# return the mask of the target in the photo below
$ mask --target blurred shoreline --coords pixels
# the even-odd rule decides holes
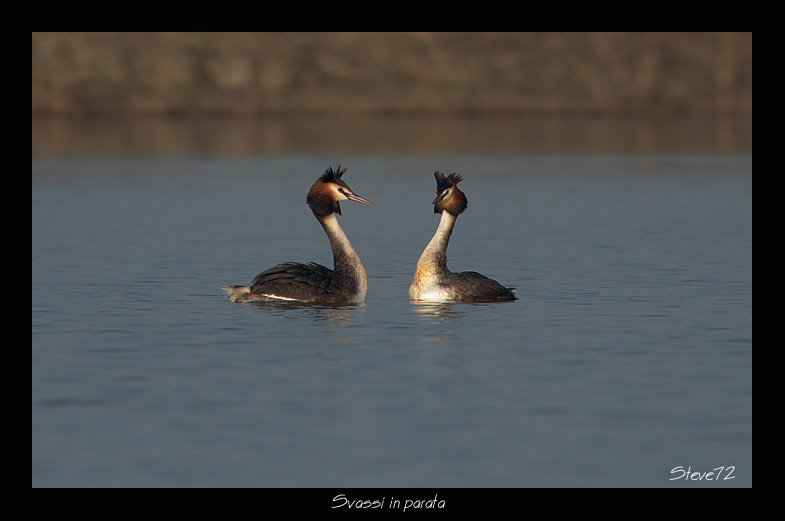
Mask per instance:
[[[307,115],[447,115],[540,116],[544,115],[647,116],[706,114],[750,114],[752,110],[752,33],[108,33],[32,32],[32,116],[162,116],[227,115],[257,117]]]

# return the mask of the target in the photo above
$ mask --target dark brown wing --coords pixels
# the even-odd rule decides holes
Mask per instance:
[[[461,288],[457,292],[459,300],[480,302],[483,301],[495,301],[516,300],[517,298],[511,289],[505,287],[496,281],[474,271],[469,271],[465,272],[452,273],[452,282],[456,287]]]
[[[315,263],[298,263],[288,262],[280,264],[262,272],[254,278],[250,288],[251,293],[261,295],[269,295],[284,299],[292,299],[307,302],[332,301],[338,286],[338,278],[334,271],[322,265]]]

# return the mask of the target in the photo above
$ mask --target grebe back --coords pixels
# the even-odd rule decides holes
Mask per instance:
[[[367,275],[359,258],[339,224],[335,214],[341,214],[340,201],[347,200],[370,205],[370,201],[355,194],[341,178],[347,169],[328,167],[324,173],[312,186],[306,198],[306,202],[323,228],[330,242],[333,254],[334,270],[316,263],[300,263],[288,262],[277,265],[257,275],[249,286],[227,286],[223,288],[232,302],[292,302],[334,304],[360,303],[365,301],[367,289]]]
[[[440,223],[433,237],[419,258],[412,283],[409,290],[410,300],[480,302],[517,300],[512,290],[503,286],[496,281],[473,271],[454,273],[447,268],[446,250],[458,216],[466,210],[468,203],[466,196],[456,185],[462,181],[462,176],[454,173],[447,176],[437,171],[434,175],[436,180],[436,197],[433,202],[435,214],[441,214]]]

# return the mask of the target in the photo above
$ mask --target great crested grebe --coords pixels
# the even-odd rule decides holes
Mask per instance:
[[[473,271],[454,273],[447,268],[446,250],[457,218],[466,208],[468,204],[466,196],[456,185],[463,179],[461,175],[453,173],[447,176],[437,171],[434,174],[436,181],[436,197],[433,202],[434,212],[441,215],[440,223],[433,237],[419,258],[412,283],[409,290],[410,300],[479,302],[517,300],[513,292],[492,279]]]
[[[365,299],[367,290],[367,275],[359,258],[339,224],[336,215],[341,213],[339,202],[345,200],[371,205],[370,201],[355,194],[341,178],[346,170],[338,165],[335,170],[329,166],[324,173],[312,186],[306,198],[307,203],[327,235],[333,252],[334,270],[316,263],[282,263],[262,272],[254,278],[250,286],[228,286],[223,288],[232,302],[295,302],[329,304],[363,303]]]

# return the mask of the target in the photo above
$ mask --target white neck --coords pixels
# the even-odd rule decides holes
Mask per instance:
[[[447,261],[446,252],[449,242],[457,217],[443,210],[437,230],[419,258],[418,265],[430,265],[432,269],[437,268],[446,268]]]
[[[412,283],[409,290],[409,298],[413,300],[450,300],[451,296],[449,292],[440,286],[440,281],[444,279],[448,274],[446,251],[457,217],[443,210],[439,225],[434,235],[422,253],[418,261]]]
[[[333,254],[334,266],[335,271],[356,280],[363,293],[363,298],[367,285],[367,276],[364,268],[358,256],[345,233],[340,226],[335,213],[324,216],[315,215],[323,228],[330,242]]]

